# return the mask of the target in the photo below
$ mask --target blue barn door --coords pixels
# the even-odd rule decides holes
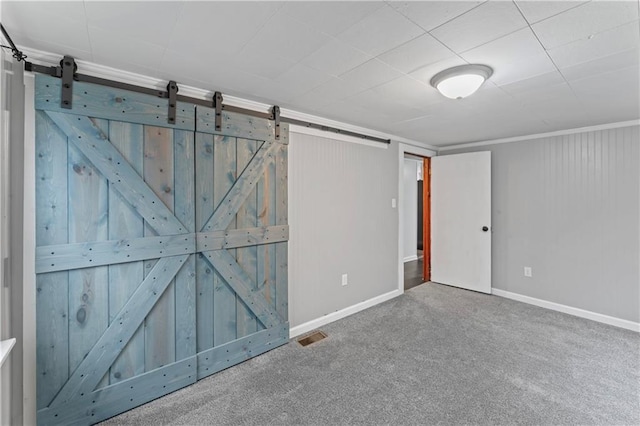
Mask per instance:
[[[195,131],[196,127],[215,129],[212,110],[178,102],[175,125],[167,124],[167,101],[147,95],[78,82],[74,83],[73,110],[60,108],[61,80],[38,75],[36,79],[36,249],[37,404],[39,424],[92,424],[193,383],[198,379],[288,342],[286,260],[288,229],[286,222],[286,153],[288,133],[285,127],[279,140],[274,139],[273,122],[224,112],[222,132]]]

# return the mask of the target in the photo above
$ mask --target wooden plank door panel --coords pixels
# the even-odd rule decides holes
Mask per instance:
[[[37,212],[36,223],[38,421],[43,424],[94,423],[144,403],[288,342],[287,301],[287,159],[288,127],[283,124],[277,140],[273,121],[224,112],[222,131],[216,131],[212,110],[179,103],[177,125],[167,125],[166,100],[84,83],[74,85],[74,109],[60,109],[60,80],[39,75],[36,79]],[[196,120],[204,130],[195,132]]]

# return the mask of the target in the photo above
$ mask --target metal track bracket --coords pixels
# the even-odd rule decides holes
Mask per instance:
[[[168,106],[168,124],[175,124],[176,120],[177,95],[178,89],[177,82],[171,80],[167,86],[168,95],[169,99]]]
[[[77,67],[73,57],[69,56],[64,56],[61,62],[62,72],[61,101],[61,107],[65,109],[72,109],[73,95],[73,83],[75,74]]]
[[[215,130],[217,131],[221,131],[222,121],[222,104],[223,100],[221,92],[217,91],[214,94],[215,121]]]
[[[280,110],[279,106],[273,106],[272,109],[272,117],[275,123],[275,139],[278,140],[280,139]]]

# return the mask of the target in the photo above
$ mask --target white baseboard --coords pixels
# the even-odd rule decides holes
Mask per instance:
[[[405,264],[407,262],[418,260],[418,256],[416,255],[410,255],[412,256],[405,257],[404,260]]]
[[[403,291],[397,289],[392,291],[356,304],[338,311],[326,315],[291,328],[289,334],[291,339],[323,326],[356,313],[394,298],[403,294]]]
[[[522,302],[575,316],[607,324],[637,332],[640,332],[640,323],[609,316],[573,307],[539,299],[499,289],[493,288],[491,294],[498,296]]]

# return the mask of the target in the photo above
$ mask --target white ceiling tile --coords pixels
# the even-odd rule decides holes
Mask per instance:
[[[575,97],[573,90],[565,81],[558,84],[548,86],[538,87],[535,91],[517,95],[516,97],[522,105],[537,104],[563,98],[566,99]]]
[[[599,33],[590,38],[586,38],[575,41],[547,51],[558,67],[563,68],[582,63],[623,51],[633,49],[640,49],[640,21],[634,21],[616,28]]]
[[[203,2],[184,1],[177,21],[173,30],[164,29],[170,34],[169,49],[175,51],[185,50],[199,57],[236,54],[247,43],[282,5],[278,2],[225,2],[221,1]],[[163,27],[156,22],[157,27]]]
[[[330,40],[329,36],[318,31],[300,22],[280,11],[275,13],[265,26],[262,27],[248,43],[246,47],[254,51],[262,50],[273,53],[297,62],[314,52]]]
[[[640,65],[636,65],[628,68],[612,70],[611,72],[588,77],[570,82],[571,86],[578,97],[592,96],[614,96],[620,101],[626,98],[635,100],[640,102]]]
[[[348,1],[338,2],[316,1],[294,1],[288,2],[283,6],[283,12],[291,16],[299,21],[312,26],[316,29],[330,35],[336,35],[342,32],[371,13],[385,6],[384,2],[374,1]]]
[[[308,99],[313,95],[319,99],[318,103],[326,103],[338,101],[362,91],[360,87],[349,83],[337,77],[331,77],[329,80],[303,95]]]
[[[424,111],[404,105],[399,104],[386,99],[377,92],[372,90],[368,90],[357,94],[344,100],[344,102],[354,106],[362,108],[369,112],[384,115],[386,121],[394,122],[411,119],[425,115]]]
[[[417,1],[389,2],[389,5],[425,30],[429,31],[466,12],[481,4],[484,0],[479,1]]]
[[[296,61],[280,56],[280,50],[266,50],[254,45],[248,45],[240,52],[230,57],[224,59],[226,66],[230,66],[254,75],[270,79],[274,79],[285,72],[297,63]],[[204,63],[212,67],[219,66],[220,57],[210,56],[203,59]]]
[[[435,74],[446,69],[456,66],[467,64],[467,62],[460,58],[456,56],[454,56],[423,67],[409,74],[411,77],[416,79],[427,85],[430,85],[430,81]]]
[[[385,83],[401,76],[402,73],[392,68],[386,64],[376,59],[373,59],[341,75],[339,78],[347,83],[360,88],[363,90]]]
[[[494,72],[490,79],[498,85],[507,84],[550,72],[556,69],[553,63],[528,27],[503,37],[466,52],[461,55],[467,62],[487,65],[493,68]]]
[[[437,40],[428,34],[424,34],[379,56],[378,59],[405,73],[409,73],[416,70],[421,67],[454,56],[454,53]]]
[[[608,30],[638,19],[638,6],[637,2],[621,1],[592,1],[586,4],[567,11],[533,25],[533,29],[546,49],[551,49]]]
[[[638,65],[640,61],[640,52],[636,48],[625,51],[579,64],[574,66],[567,67],[560,70],[566,80],[570,82],[573,80],[578,80],[583,78],[597,76],[597,75],[625,68],[633,67]]]
[[[337,76],[358,66],[373,58],[372,56],[350,46],[337,40],[330,40],[330,41],[308,56],[303,59],[301,63],[315,69],[331,75]]]
[[[543,88],[560,84],[565,82],[563,76],[557,71],[553,71],[551,72],[539,75],[508,84],[502,85],[501,84],[500,89],[514,96],[534,92]]]
[[[338,39],[351,45],[371,55],[376,56],[382,53],[400,45],[424,33],[422,29],[391,8],[386,6],[377,10],[338,35]]]
[[[7,27],[10,22],[14,25],[24,25],[28,26],[32,25],[32,20],[40,15],[44,15],[51,18],[56,17],[74,21],[84,21],[86,17],[84,4],[80,1],[2,1],[2,12],[3,26]],[[28,28],[23,29],[28,31]]]
[[[95,53],[94,60],[107,62],[111,58],[116,58],[120,61],[126,63],[144,66],[148,68],[155,68],[160,66],[165,48],[133,37],[127,37],[98,28],[89,26],[88,30],[92,47]]]
[[[85,8],[89,26],[102,29],[123,36],[135,38],[157,45],[167,45],[172,36],[172,32],[184,3],[174,1],[158,2],[154,3],[153,11],[151,14],[146,3],[137,1],[125,2],[86,1]]]
[[[459,17],[452,20],[430,32],[434,36],[454,51],[460,53],[488,42],[527,26],[526,22],[518,10],[512,2],[500,1],[488,1]]]
[[[534,1],[530,0],[516,0],[517,5],[520,9],[529,23],[532,24],[556,15],[565,11],[579,6],[586,3],[586,1],[565,0],[561,1],[556,0],[552,1],[538,0]]]
[[[401,77],[376,87],[372,90],[377,93],[381,100],[392,102],[419,109],[437,102],[441,102],[441,97],[433,87],[424,84],[408,76]]]
[[[330,80],[332,78],[327,74],[316,70],[299,63],[293,66],[275,79],[275,81],[288,87],[290,90],[298,95],[305,93],[322,84]]]
[[[87,52],[91,52],[83,5],[79,2],[62,2],[60,9],[55,8],[57,2],[11,2],[1,1],[3,17],[2,23],[16,44],[27,44],[31,47],[42,49],[47,45],[67,46],[72,49]]]

